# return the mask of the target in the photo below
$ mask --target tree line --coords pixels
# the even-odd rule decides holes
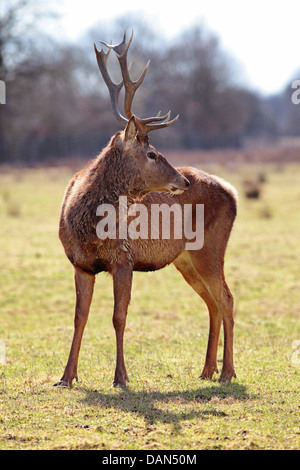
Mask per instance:
[[[134,29],[134,38],[130,52],[132,63],[130,74],[136,79],[150,57],[151,61],[145,80],[136,94],[133,106],[134,113],[141,117],[155,115],[159,109],[164,114],[171,108],[173,116],[180,114],[180,120],[167,130],[153,133],[151,140],[154,144],[164,148],[207,149],[218,147],[242,147],[247,139],[265,139],[272,141],[281,136],[298,136],[300,132],[300,107],[291,102],[291,85],[276,96],[265,97],[250,89],[244,84],[234,59],[225,54],[217,37],[200,24],[183,32],[171,42],[157,33],[146,23],[135,16],[118,18],[111,24],[98,23],[76,43],[61,43],[42,32],[43,16],[49,20],[50,12],[38,7],[41,3],[30,0],[4,0],[5,6],[0,14],[0,79],[6,84],[6,104],[0,104],[0,162],[33,162],[77,156],[90,158],[96,155],[120,126],[113,117],[108,92],[98,69],[93,47],[93,41],[100,47],[98,40],[121,42],[123,31]],[[121,80],[117,62],[112,57],[108,64],[114,81]]]

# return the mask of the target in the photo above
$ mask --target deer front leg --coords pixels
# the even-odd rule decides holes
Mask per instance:
[[[60,381],[54,385],[59,386],[71,386],[74,378],[77,378],[77,370],[78,358],[84,329],[87,321],[94,288],[95,276],[83,272],[75,268],[76,303],[74,323],[74,334],[68,361],[63,375]]]
[[[114,293],[114,301],[113,324],[115,330],[116,340],[116,366],[113,384],[115,386],[126,386],[126,382],[129,381],[125,366],[123,346],[123,340],[127,314],[128,305],[130,300],[132,281],[132,269],[127,265],[116,266],[116,267],[113,273]]]

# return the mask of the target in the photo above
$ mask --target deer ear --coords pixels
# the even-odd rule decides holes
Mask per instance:
[[[125,141],[128,143],[133,142],[134,138],[135,139],[137,132],[137,128],[136,121],[134,115],[132,115],[127,124],[125,130]]]

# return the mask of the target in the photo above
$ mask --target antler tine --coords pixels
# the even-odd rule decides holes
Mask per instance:
[[[133,30],[129,40],[126,46],[126,31],[124,34],[123,41],[118,45],[112,47],[116,53],[119,61],[125,89],[125,93],[124,106],[125,114],[129,120],[132,114],[131,108],[133,99],[136,91],[142,83],[144,79],[150,64],[150,60],[149,60],[140,76],[136,81],[132,81],[130,77],[127,62],[127,54],[131,43],[133,38]]]
[[[160,116],[161,112],[160,110],[157,115],[155,117],[143,118],[138,118],[139,121],[143,124],[150,124],[153,122],[155,122],[168,121],[170,117],[171,111],[169,111],[166,115],[162,116],[161,115]]]
[[[147,135],[150,131],[160,129],[171,126],[173,124],[178,120],[179,116],[179,114],[173,119],[170,122],[170,111],[162,118],[167,118],[162,121],[161,123],[161,118],[155,117],[157,118],[139,119],[138,118],[137,123],[139,131],[139,136],[143,136]]]
[[[107,53],[105,53],[102,48],[99,52],[94,42],[94,49],[96,54],[98,66],[100,70],[102,76],[108,88],[110,95],[111,102],[113,111],[116,117],[121,123],[126,124],[127,120],[120,112],[118,108],[118,100],[120,92],[123,86],[123,79],[117,85],[112,81],[107,70],[107,60],[110,53],[110,47]]]
[[[126,30],[124,33],[123,39],[120,43],[116,45],[108,44],[103,41],[99,41],[108,48],[111,49],[113,49],[117,55],[117,56],[121,55],[128,49],[131,42],[133,38],[133,31],[126,47]]]

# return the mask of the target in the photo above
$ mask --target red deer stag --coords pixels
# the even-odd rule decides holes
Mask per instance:
[[[56,385],[71,386],[73,379],[77,379],[77,365],[82,336],[87,320],[93,293],[95,275],[103,271],[111,273],[113,280],[114,303],[113,322],[116,338],[116,366],[113,385],[125,386],[128,380],[123,353],[123,339],[128,305],[130,300],[133,271],[151,271],[161,269],[172,262],[184,278],[206,303],[209,311],[210,325],[206,359],[201,378],[210,380],[217,369],[217,353],[220,329],[223,321],[224,331],[224,355],[220,381],[229,381],[235,376],[233,360],[233,298],[224,278],[224,255],[236,212],[236,192],[229,184],[218,178],[191,167],[173,168],[162,155],[149,142],[148,132],[173,125],[179,116],[170,121],[170,114],[141,119],[134,115],[131,110],[134,94],[144,79],[149,63],[137,81],[132,81],[129,75],[127,63],[127,54],[132,38],[126,43],[126,33],[119,45],[106,45],[108,52],[95,50],[98,66],[109,91],[114,114],[125,126],[124,130],[116,133],[98,157],[73,177],[66,190],[61,210],[59,235],[67,256],[75,269],[76,303],[74,325],[74,334],[68,361],[61,379]],[[117,217],[115,223],[120,228],[120,196],[126,196],[129,205],[138,201],[150,210],[152,204],[185,206],[190,208],[194,224],[196,205],[204,204],[204,242],[201,249],[186,249],[186,237],[165,239],[161,236],[149,238],[114,236],[101,239],[97,236],[97,207],[101,204],[109,204],[116,208]],[[107,59],[112,48],[117,53],[123,80],[117,85],[111,79],[107,70]],[[123,84],[125,89],[124,107],[126,118],[120,113],[118,105],[119,94]]]

